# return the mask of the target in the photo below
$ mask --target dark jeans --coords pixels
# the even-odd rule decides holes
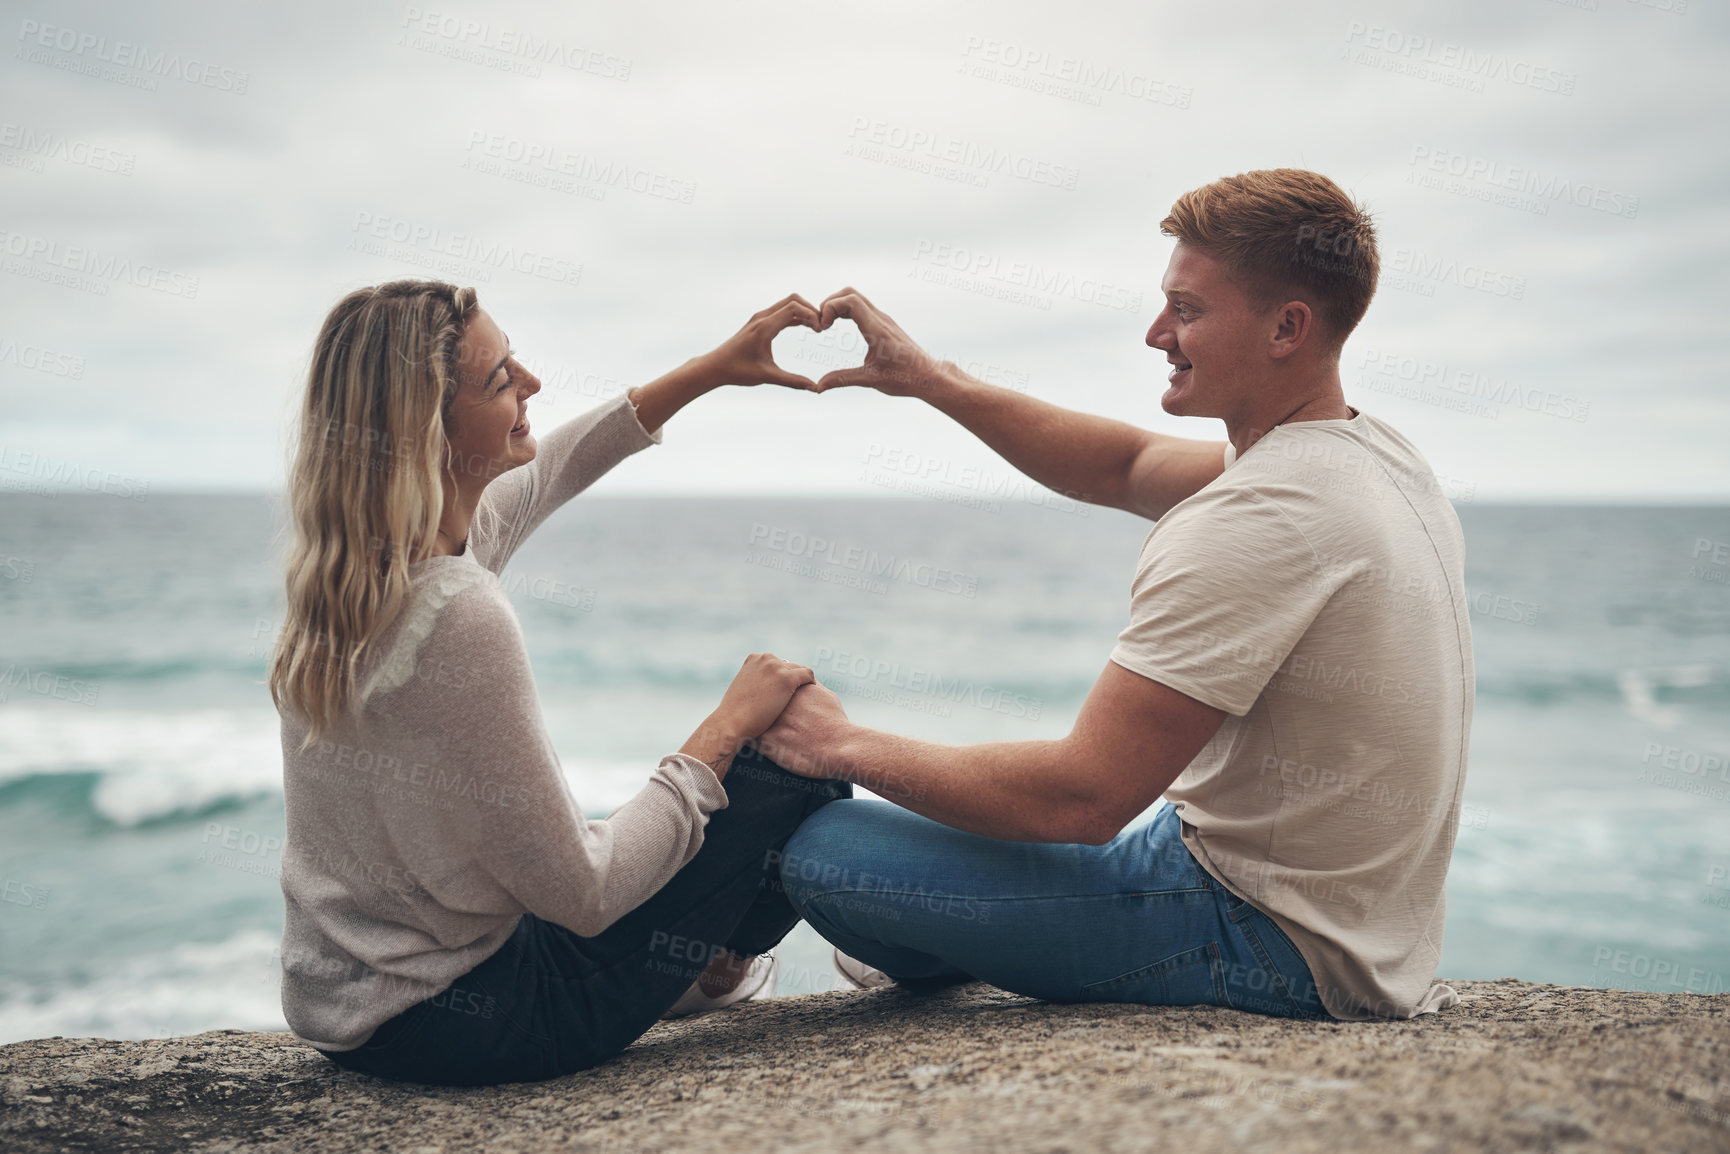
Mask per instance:
[[[487,1085],[545,1079],[592,1067],[614,1056],[649,1029],[724,948],[740,955],[761,954],[777,944],[799,920],[781,885],[778,864],[784,844],[802,822],[830,801],[852,795],[845,782],[802,780],[750,750],[737,756],[723,782],[730,804],[711,816],[699,853],[658,892],[596,937],[586,938],[527,913],[499,950],[440,993],[387,1020],[361,1048],[326,1055],[345,1068],[398,1080],[441,1085]]]

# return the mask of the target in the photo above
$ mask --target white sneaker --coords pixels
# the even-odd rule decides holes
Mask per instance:
[[[773,953],[766,953],[753,959],[744,976],[734,989],[716,997],[711,997],[703,992],[699,982],[694,982],[673,1006],[661,1015],[662,1021],[700,1014],[717,1010],[745,1001],[772,997],[777,986],[778,974],[778,961]]]
[[[880,988],[894,984],[894,979],[883,971],[850,956],[835,948],[833,952],[833,965],[842,978],[854,988],[864,990]]]

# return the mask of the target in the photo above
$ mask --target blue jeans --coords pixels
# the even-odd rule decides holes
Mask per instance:
[[[1178,812],[1168,804],[1149,824],[1128,830],[1106,845],[1011,843],[959,831],[882,801],[843,799],[809,817],[787,844],[780,865],[783,885],[794,905],[819,933],[843,951],[909,984],[978,979],[1015,993],[1061,1002],[1128,1002],[1155,1005],[1214,1005],[1284,1017],[1328,1019],[1307,965],[1289,938],[1269,917],[1213,880],[1182,844]]]

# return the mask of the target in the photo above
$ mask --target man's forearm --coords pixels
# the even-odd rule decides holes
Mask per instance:
[[[967,746],[944,745],[852,726],[843,741],[825,759],[820,772],[857,784],[914,812],[959,829],[999,839],[1033,842],[1071,842],[1095,840],[1101,830],[1093,797],[1063,770],[1070,757],[1062,741],[1001,742]]]
[[[1140,453],[1153,435],[1128,423],[1071,410],[1011,390],[985,384],[947,361],[916,395],[966,428],[1016,468],[1040,484],[1079,501],[1133,510],[1130,483],[1132,467]]]

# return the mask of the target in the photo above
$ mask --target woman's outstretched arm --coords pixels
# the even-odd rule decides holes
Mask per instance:
[[[561,505],[588,487],[626,457],[660,441],[660,426],[691,401],[724,385],[775,384],[798,389],[816,389],[811,379],[781,369],[772,359],[771,344],[776,335],[792,325],[815,325],[817,308],[795,294],[758,313],[721,346],[628,393],[558,425],[541,440],[535,460],[494,480],[481,500],[490,515],[476,518],[473,542],[477,561],[499,573],[522,542]]]

